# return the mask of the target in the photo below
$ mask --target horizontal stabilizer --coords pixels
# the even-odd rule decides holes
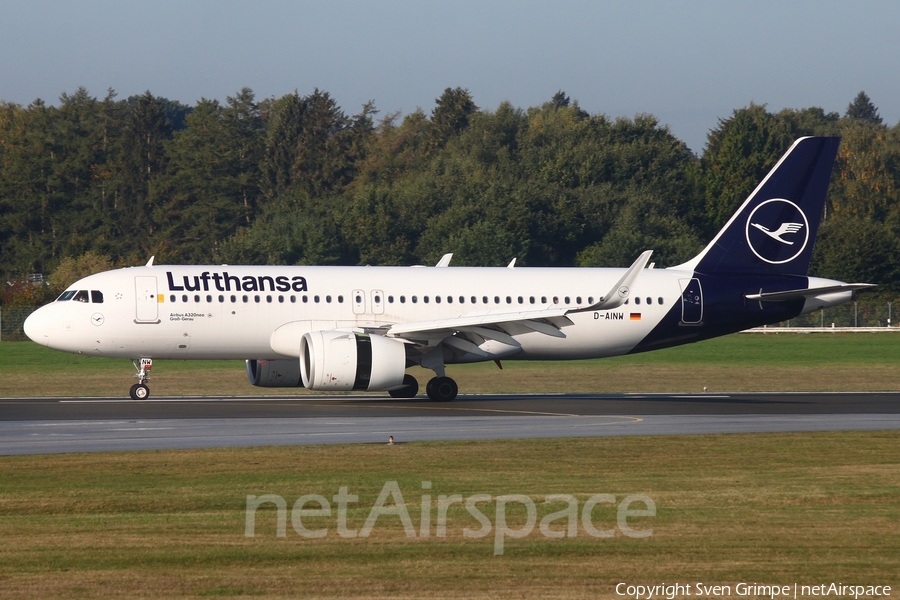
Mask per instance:
[[[853,291],[874,287],[875,284],[853,283],[855,284],[843,284],[831,286],[775,292],[751,294],[746,295],[746,299],[760,301],[777,302],[808,298],[835,293]]]

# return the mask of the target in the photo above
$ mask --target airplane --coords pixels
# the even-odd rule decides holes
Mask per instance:
[[[244,359],[250,384],[261,387],[304,387],[312,390],[388,392],[394,398],[413,398],[418,392],[418,382],[406,369],[417,365],[435,372],[425,391],[432,401],[452,401],[458,394],[458,384],[446,374],[445,365],[486,361],[585,359],[637,353],[690,343],[782,321],[854,299],[857,291],[872,286],[807,276],[839,141],[830,137],[804,137],[795,142],[700,254],[680,265],[658,269],[648,265],[652,250],[644,251],[629,268],[552,268],[508,267],[450,267],[451,254],[434,266],[175,266],[148,264],[95,274],[75,282],[54,301],[28,316],[23,328],[30,339],[51,348],[79,354],[132,359],[137,373],[129,395],[136,400],[148,399],[150,373],[154,359]]]

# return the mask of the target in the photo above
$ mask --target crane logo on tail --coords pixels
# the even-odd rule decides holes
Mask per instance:
[[[769,264],[785,264],[797,258],[806,248],[809,238],[809,226],[806,216],[797,204],[788,200],[776,198],[762,202],[751,212],[746,224],[746,238],[751,251],[760,259]]]
[[[784,223],[775,231],[770,231],[764,226],[757,223],[749,223],[771,237],[784,244],[791,245],[795,243],[784,239],[780,236],[787,233],[796,233],[800,231],[804,225],[801,223]]]

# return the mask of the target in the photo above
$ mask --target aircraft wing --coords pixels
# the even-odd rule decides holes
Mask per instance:
[[[564,308],[467,315],[458,318],[395,324],[388,327],[385,333],[388,337],[394,337],[411,340],[442,339],[457,332],[466,331],[476,332],[476,330],[491,326],[501,326],[516,323],[534,331],[556,337],[566,337],[560,328],[573,324],[565,315],[572,309]]]
[[[622,305],[630,295],[630,291],[641,272],[646,266],[653,251],[648,250],[642,253],[605,295],[595,304],[580,308],[552,308],[536,310],[501,312],[490,312],[462,316],[457,318],[418,322],[403,323],[392,325],[383,330],[385,335],[414,341],[437,340],[429,343],[438,343],[448,336],[464,331],[484,335],[489,332],[494,340],[506,335],[494,329],[485,330],[486,325],[502,328],[515,323],[536,332],[555,337],[566,338],[560,328],[574,324],[566,315],[579,312],[611,310]]]

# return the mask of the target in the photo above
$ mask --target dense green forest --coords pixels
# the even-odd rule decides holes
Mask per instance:
[[[842,116],[816,107],[770,113],[764,105],[751,104],[720,120],[699,157],[651,115],[614,119],[585,112],[562,91],[537,108],[520,109],[506,102],[492,110],[478,107],[466,89],[446,89],[429,113],[379,115],[373,102],[350,116],[324,91],[258,100],[248,88],[223,102],[202,99],[193,107],[150,94],[118,100],[113,90],[100,100],[81,88],[52,106],[38,100],[26,107],[0,101],[0,276],[5,304],[41,301],[85,272],[113,266],[143,264],[154,254],[158,263],[339,264],[433,264],[446,252],[454,252],[454,265],[505,265],[515,256],[519,265],[626,266],[644,249],[653,249],[657,266],[675,265],[697,252],[799,135],[838,135],[843,139],[814,260],[814,275],[881,284],[877,293],[893,297],[900,289],[900,126],[886,127],[870,99],[861,91]],[[50,286],[27,285],[31,273],[43,273]]]

